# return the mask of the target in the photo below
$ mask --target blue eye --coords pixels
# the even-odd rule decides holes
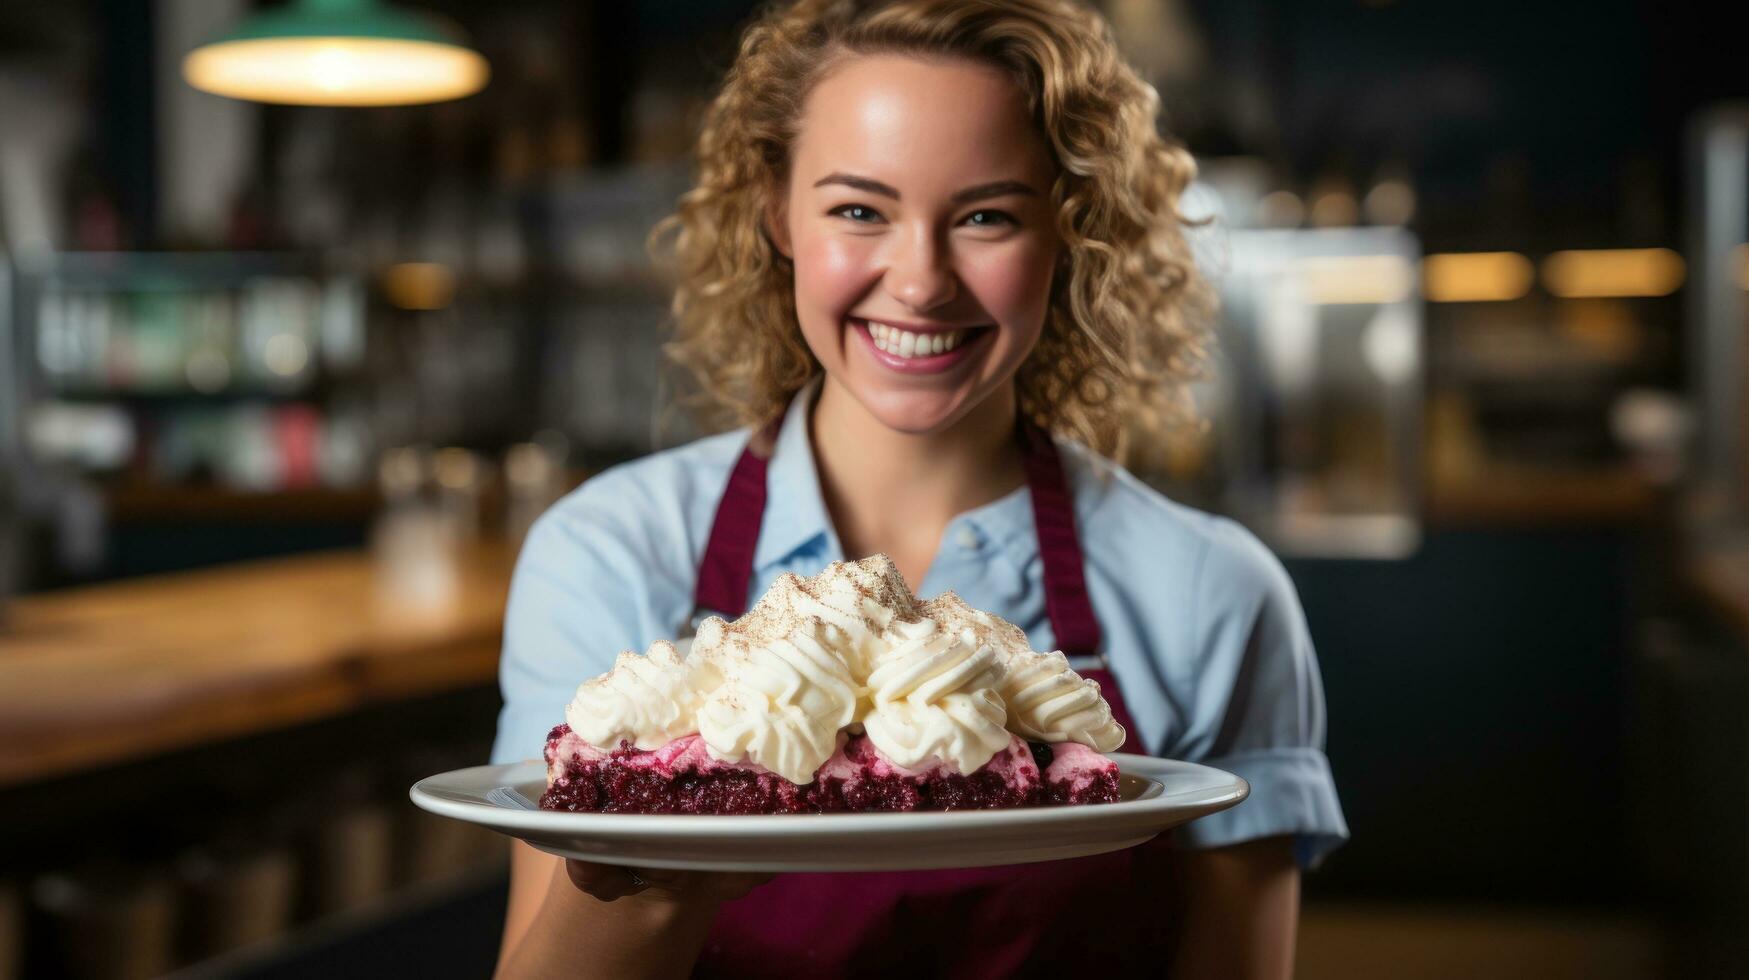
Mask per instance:
[[[879,213],[866,206],[854,204],[846,204],[833,209],[827,214],[842,216],[859,223],[868,223],[881,219]]]
[[[966,222],[976,227],[994,227],[1002,225],[1015,225],[1019,223],[1010,215],[1001,211],[987,209],[974,212],[966,218]],[[987,220],[977,221],[973,220],[981,217]]]

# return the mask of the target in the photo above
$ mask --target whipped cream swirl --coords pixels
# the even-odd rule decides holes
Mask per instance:
[[[977,770],[1010,743],[1010,733],[1051,741],[1077,741],[1104,753],[1122,745],[1123,733],[1095,684],[1076,675],[1062,655],[1031,652],[1023,632],[999,618],[972,608],[952,593],[920,604],[886,555],[837,563],[812,578],[783,574],[747,614],[730,623],[715,617],[705,620],[684,657],[668,642],[653,643],[646,656],[623,652],[610,672],[583,684],[565,713],[572,730],[591,745],[610,750],[624,740],[646,751],[696,731],[712,757],[728,763],[751,762],[804,785],[839,746],[841,731],[859,726],[894,765],[912,771],[943,764],[965,774]]]
[[[1077,742],[1103,753],[1114,751],[1125,741],[1125,730],[1115,719],[1096,682],[1078,675],[1061,652],[1042,653],[1026,650],[1009,660],[1007,676],[1002,685],[1003,696],[1008,706],[1007,724],[1014,732],[1030,739],[1052,742]]]
[[[610,751],[624,741],[641,750],[653,749],[696,730],[694,717],[703,699],[702,692],[715,687],[720,680],[712,663],[683,658],[672,643],[657,640],[643,656],[629,651],[619,654],[612,670],[581,685],[565,711],[566,721],[574,732],[588,743]]]
[[[702,630],[691,655],[716,662],[724,682],[706,696],[697,713],[697,729],[712,756],[723,761],[752,761],[797,783],[810,782],[817,767],[835,750],[838,731],[854,721],[859,693],[857,680],[829,636],[829,627],[817,621],[798,620],[793,631],[761,643],[752,643],[723,629],[713,645]]]
[[[1006,621],[971,607],[950,592],[924,605],[929,612],[951,626],[997,648],[1007,667],[999,689],[1008,709],[1006,729],[1030,739],[1052,742],[1077,742],[1101,752],[1115,751],[1125,741],[1125,729],[1116,721],[1096,682],[1076,674],[1062,652],[1041,653],[1031,650],[1024,632]]]
[[[871,706],[862,719],[865,732],[883,754],[902,769],[923,769],[935,761],[949,764],[962,773],[973,772],[1010,743],[1011,736],[1004,726],[1008,711],[997,688],[1005,674],[1002,662],[993,646],[979,643],[970,633],[954,632],[927,618],[894,626],[891,646],[880,658],[868,678]]]

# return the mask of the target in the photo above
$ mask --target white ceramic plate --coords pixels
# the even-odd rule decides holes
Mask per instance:
[[[1240,803],[1250,790],[1243,778],[1210,767],[1137,755],[1113,754],[1123,774],[1120,802],[1110,804],[966,811],[735,816],[571,813],[539,810],[535,804],[545,787],[545,769],[539,762],[468,768],[429,777],[411,787],[412,802],[431,812],[485,826],[557,855],[608,864],[720,871],[804,872],[906,870],[1015,864],[1084,856],[1136,846],[1172,827]]]

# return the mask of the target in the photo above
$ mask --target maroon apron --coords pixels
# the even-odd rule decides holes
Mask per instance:
[[[700,977],[839,977],[886,976],[1003,977],[1052,974],[1162,975],[1169,960],[1160,847],[1146,846],[1092,857],[1010,866],[913,872],[783,874],[720,910],[694,973]],[[1026,471],[1042,560],[1047,610],[1060,649],[1070,656],[1099,656],[1101,635],[1087,594],[1071,496],[1057,450],[1046,432],[1025,425]],[[695,595],[695,613],[707,611],[733,618],[747,610],[755,547],[766,504],[766,470],[779,422],[774,422],[751,439],[731,474],[704,554]],[[1099,682],[1116,718],[1128,732],[1122,752],[1141,752],[1135,728],[1112,674],[1104,667],[1079,672]]]

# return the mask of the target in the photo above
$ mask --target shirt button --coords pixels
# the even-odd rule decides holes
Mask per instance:
[[[962,548],[966,550],[976,550],[980,544],[980,540],[976,532],[972,529],[968,527],[962,527],[958,532],[957,537],[957,541]]]

